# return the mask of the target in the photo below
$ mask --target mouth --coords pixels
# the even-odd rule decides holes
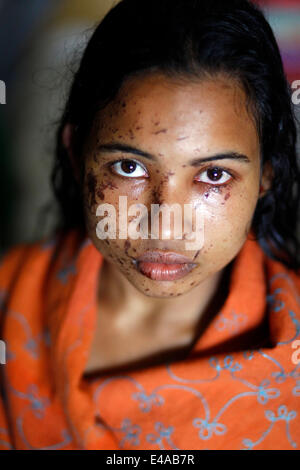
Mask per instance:
[[[197,265],[188,258],[177,253],[171,252],[164,252],[156,250],[157,251],[148,251],[135,260],[136,267],[141,274],[153,280],[160,281],[173,281],[182,278],[192,271]]]

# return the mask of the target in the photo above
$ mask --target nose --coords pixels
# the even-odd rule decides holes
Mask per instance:
[[[150,209],[148,212],[148,225],[151,238],[162,240],[184,240],[193,232],[193,207],[188,197],[188,191],[183,188],[176,180],[171,177],[165,177],[151,192],[149,200]]]

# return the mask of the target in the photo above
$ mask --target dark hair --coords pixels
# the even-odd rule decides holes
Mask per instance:
[[[238,80],[244,88],[256,122],[261,146],[261,169],[268,160],[271,164],[274,176],[271,189],[258,201],[252,223],[253,231],[265,253],[273,259],[279,260],[291,269],[300,269],[299,242],[297,238],[297,223],[299,218],[300,174],[296,154],[296,120],[291,99],[291,89],[285,75],[279,49],[271,28],[259,7],[248,0],[123,0],[112,8],[96,29],[87,46],[75,77],[57,135],[56,161],[52,176],[52,184],[61,209],[63,229],[76,227],[84,229],[81,188],[74,178],[67,152],[62,143],[62,132],[66,123],[71,123],[74,129],[73,148],[82,166],[81,152],[97,112],[115,97],[125,79],[138,74],[145,74],[151,71],[161,71],[170,77],[191,79],[225,73]]]

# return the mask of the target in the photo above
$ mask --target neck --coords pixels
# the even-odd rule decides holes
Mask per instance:
[[[101,270],[98,295],[99,306],[105,305],[112,316],[111,321],[121,325],[125,328],[140,327],[144,324],[156,334],[167,329],[169,336],[173,331],[174,336],[191,339],[194,335],[203,316],[207,312],[207,316],[211,318],[215,310],[220,309],[228,293],[230,265],[207,279],[187,293],[175,298],[158,298],[146,296],[135,288],[113,264],[105,260]]]

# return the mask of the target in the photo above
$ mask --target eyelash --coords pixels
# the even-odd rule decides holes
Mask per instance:
[[[210,165],[210,166],[202,170],[199,174],[200,175],[210,170],[215,169],[220,171],[223,173],[225,173],[231,177],[231,179],[230,179],[224,183],[220,184],[216,183],[211,183],[199,181],[194,181],[197,183],[203,183],[210,186],[215,186],[220,188],[228,185],[232,179],[235,179],[235,177],[231,171],[223,167],[218,166],[214,165]],[[115,174],[124,178],[132,179],[137,178],[141,178],[141,176],[137,177],[125,175],[121,175],[113,170],[113,167],[118,164],[121,164],[125,162],[132,162],[134,163],[141,168],[148,174],[147,170],[146,169],[139,161],[132,159],[121,159],[108,164],[110,171],[111,171]]]

